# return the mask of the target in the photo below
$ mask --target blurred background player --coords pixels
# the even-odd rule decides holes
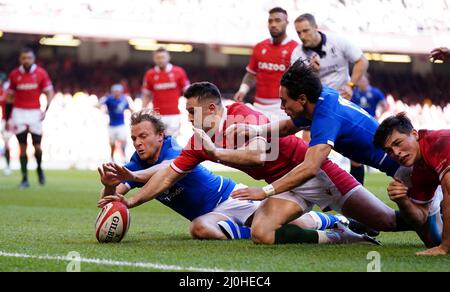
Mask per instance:
[[[367,71],[369,65],[368,61],[365,57],[362,50],[344,38],[334,34],[325,34],[319,30],[314,16],[308,13],[299,16],[295,21],[295,27],[302,44],[297,47],[292,55],[291,65],[300,58],[309,60],[316,72],[318,72],[321,82],[325,85],[339,91],[344,98],[351,100],[353,89]],[[364,166],[352,161],[350,173],[362,184],[364,183]],[[350,68],[350,64],[353,65],[352,73],[349,77]]]
[[[124,114],[127,109],[131,109],[130,104],[131,100],[124,94],[124,87],[120,84],[116,84],[111,87],[111,94],[100,99],[99,105],[105,105],[109,116],[109,138],[111,149],[111,160],[114,161],[114,155],[116,143],[120,143],[119,144],[125,158],[125,152],[127,142],[128,132],[125,123],[125,118]]]
[[[5,73],[0,73],[0,108],[1,112],[0,131],[2,138],[4,142],[4,149],[3,154],[5,158],[5,167],[3,172],[5,176],[11,175],[10,160],[10,155],[9,140],[13,135],[10,131],[9,127],[6,122],[5,110],[6,102],[6,92],[5,88],[9,85],[5,82],[7,78]]]
[[[153,55],[153,60],[156,66],[146,72],[143,82],[143,109],[149,106],[151,100],[153,104],[153,110],[161,115],[161,119],[166,125],[166,133],[176,138],[179,134],[180,122],[181,122],[180,113],[178,106],[179,98],[183,95],[184,91],[190,84],[189,80],[186,73],[183,68],[176,66],[170,63],[170,53],[164,48],[158,48]]]
[[[246,95],[256,81],[256,91],[254,101],[254,107],[265,115],[270,119],[275,119],[286,118],[286,114],[280,109],[279,90],[279,82],[283,74],[289,66],[292,52],[298,46],[297,42],[289,38],[286,32],[287,25],[289,24],[287,11],[277,6],[269,11],[268,27],[271,37],[259,43],[255,46],[249,63],[246,68],[247,72],[243,79],[239,90],[234,97],[235,101],[239,102],[243,102]]]
[[[369,77],[367,72],[360,80],[354,90],[353,95],[351,101],[358,105],[369,113],[373,117],[378,120],[384,112],[388,109],[388,105],[385,96],[382,91],[378,88],[371,85],[369,81]],[[379,115],[377,117],[377,110],[378,106],[380,109]]]
[[[430,56],[433,60],[433,61],[438,60],[445,62],[449,60],[450,60],[450,49],[446,47],[438,47],[440,48],[436,48],[431,51]]]
[[[412,224],[423,241],[430,249],[416,254],[421,255],[445,255],[450,253],[450,130],[415,130],[411,122],[404,112],[383,121],[378,128],[374,137],[374,144],[385,149],[389,156],[403,166],[408,167],[413,167],[412,173],[402,180],[396,179],[389,185],[388,190],[389,197],[396,202],[403,217]],[[443,194],[440,190],[436,191],[441,186]]]
[[[35,151],[35,156],[37,164],[37,172],[40,185],[45,185],[45,176],[41,166],[42,158],[41,142],[43,133],[42,128],[42,122],[53,98],[54,94],[52,83],[46,71],[35,63],[35,55],[32,49],[28,48],[23,48],[20,52],[19,62],[20,66],[12,71],[9,76],[9,86],[7,94],[5,111],[7,121],[11,115],[13,130],[19,142],[20,148],[20,161],[22,176],[21,188],[29,188],[27,165],[28,161],[26,150],[28,133],[30,133]],[[43,92],[47,97],[47,105],[44,112],[41,111],[40,96]]]

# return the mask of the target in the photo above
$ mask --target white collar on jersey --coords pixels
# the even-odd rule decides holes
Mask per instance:
[[[284,41],[283,39],[283,43],[282,41],[281,45],[285,45],[291,41],[292,40],[288,35]],[[271,44],[273,44],[273,38],[271,38],[270,41]]]
[[[29,73],[32,73],[37,69],[37,65],[35,64],[33,64],[30,69]],[[22,73],[26,73],[25,69],[22,64],[19,68],[19,71]]]
[[[168,73],[171,71],[172,71],[173,65],[170,63],[168,63],[165,69],[165,72]],[[157,66],[154,67],[156,72],[159,73],[161,72],[161,69]]]

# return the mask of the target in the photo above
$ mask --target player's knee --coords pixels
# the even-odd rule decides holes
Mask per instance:
[[[210,228],[204,224],[195,222],[193,222],[190,227],[190,233],[192,238],[197,239],[209,239],[211,236]]]
[[[270,235],[274,232],[269,232],[267,229],[257,225],[252,225],[251,232],[251,237],[252,241],[256,244],[273,244],[274,242],[274,238]]]

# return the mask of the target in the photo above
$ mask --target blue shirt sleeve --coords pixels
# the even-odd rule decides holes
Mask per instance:
[[[322,112],[314,115],[311,131],[311,140],[308,147],[311,147],[320,144],[326,144],[332,146],[334,149],[335,142],[338,136],[341,127],[341,123],[325,112]]]

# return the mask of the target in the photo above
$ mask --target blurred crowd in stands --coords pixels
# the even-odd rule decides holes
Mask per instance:
[[[322,27],[342,32],[391,33],[413,36],[423,33],[450,32],[450,0],[435,0],[431,1],[419,0],[322,0],[319,7],[316,0],[245,0],[210,1],[202,0],[167,0],[151,1],[151,6],[147,0],[104,0],[90,1],[76,0],[68,1],[50,0],[32,1],[0,0],[0,14],[11,15],[31,15],[44,17],[50,15],[69,19],[73,18],[80,19],[112,20],[139,21],[150,24],[158,24],[187,26],[196,28],[208,23],[216,29],[224,29],[239,30],[244,27],[251,32],[260,29],[263,24],[251,19],[264,19],[268,10],[273,7],[281,5],[293,16],[308,12],[316,15]],[[192,13],[198,13],[203,16],[201,22],[192,17]],[[248,11],[252,11],[250,18]]]

